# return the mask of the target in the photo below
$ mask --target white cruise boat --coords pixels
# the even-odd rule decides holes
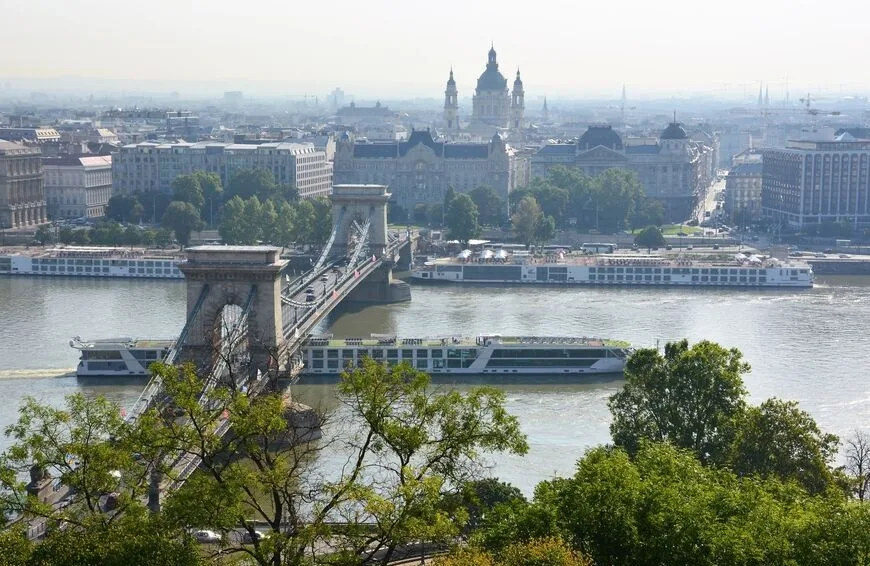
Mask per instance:
[[[813,272],[810,264],[791,260],[785,261],[752,255],[737,254],[728,260],[714,260],[690,256],[653,256],[641,253],[592,255],[553,254],[543,258],[532,258],[525,254],[510,254],[503,252],[499,254],[474,256],[463,253],[455,257],[434,260],[412,269],[411,278],[418,282],[450,283],[527,284],[604,286],[668,286],[758,288],[808,288],[813,286]]]
[[[374,335],[369,338],[355,338],[335,339],[331,336],[310,336],[302,346],[303,375],[336,375],[347,368],[360,365],[365,357],[393,364],[407,361],[415,368],[433,375],[546,375],[617,374],[622,372],[627,358],[633,351],[629,343],[601,338],[571,337],[549,337],[484,335],[473,338],[451,337],[429,338],[398,338],[394,336]],[[69,345],[82,353],[76,372],[78,376],[145,376],[149,374],[147,367],[152,362],[164,359],[174,342],[170,340],[140,340],[125,338],[86,341],[76,336]]]
[[[75,336],[70,342],[70,346],[81,351],[81,356],[76,371],[77,377],[108,377],[112,376],[125,377],[139,377],[149,375],[148,367],[151,363],[163,360],[173,344],[175,340],[139,340],[127,337],[87,341]]]
[[[415,368],[436,376],[445,374],[474,375],[550,375],[613,374],[622,372],[627,358],[633,351],[628,343],[600,338],[572,337],[517,337],[494,335],[484,335],[472,338],[459,337],[429,338],[402,338],[374,335],[369,339],[357,338],[334,339],[330,336],[311,336],[303,346],[304,374],[337,374],[348,367],[360,365],[364,357],[391,363],[408,362]]]
[[[137,278],[182,279],[183,275],[177,265],[185,260],[184,255],[158,250],[149,250],[121,248],[67,246],[47,249],[34,248],[4,253],[0,253],[0,274],[20,275]]]

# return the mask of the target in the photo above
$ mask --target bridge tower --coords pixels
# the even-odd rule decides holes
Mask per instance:
[[[384,261],[379,269],[358,286],[348,298],[349,302],[379,303],[400,302],[410,300],[410,288],[407,283],[392,279],[392,273],[397,257],[385,257],[388,252],[389,241],[387,219],[387,204],[391,196],[386,185],[368,184],[340,184],[334,186],[331,196],[334,223],[336,228],[336,236],[332,248],[336,255],[348,255],[355,245],[354,238],[358,236],[359,228],[354,231],[354,224],[361,228],[368,222],[368,254]]]
[[[352,247],[351,240],[356,234],[352,228],[355,221],[361,227],[370,219],[371,223],[368,235],[370,250],[378,257],[382,257],[388,242],[387,237],[387,204],[391,196],[386,185],[344,184],[334,185],[330,198],[332,203],[333,219],[337,231],[333,250],[338,255],[346,254]]]
[[[187,247],[187,261],[178,266],[185,276],[187,291],[187,319],[196,318],[196,322],[186,335],[180,355],[182,361],[192,361],[200,367],[209,367],[216,361],[219,346],[230,325],[241,322],[227,315],[235,312],[246,316],[247,334],[240,339],[246,340],[252,368],[263,369],[269,367],[284,341],[281,306],[281,273],[287,262],[279,257],[280,248],[270,246],[206,246]]]

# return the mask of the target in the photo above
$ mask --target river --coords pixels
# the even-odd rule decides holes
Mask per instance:
[[[362,336],[371,333],[395,333],[403,336],[499,334],[546,335],[593,335],[627,340],[640,347],[686,337],[693,341],[707,338],[740,349],[753,369],[745,380],[754,403],[772,396],[798,400],[827,431],[842,435],[867,425],[870,414],[870,383],[866,374],[870,337],[865,325],[870,318],[870,278],[821,278],[812,290],[744,290],[633,288],[412,287],[412,302],[344,310],[331,314],[322,326],[337,336]],[[77,391],[103,395],[129,405],[137,396],[144,382],[80,380],[70,375],[77,362],[77,353],[67,345],[71,337],[98,338],[122,336],[172,338],[184,324],[185,299],[184,282],[157,281],[15,278],[0,278],[0,399],[0,428],[14,422],[21,398],[28,394],[47,402],[60,403],[64,395]],[[510,412],[518,416],[532,448],[525,458],[499,456],[490,459],[494,474],[529,491],[539,480],[570,473],[586,448],[609,440],[606,399],[621,386],[620,380],[588,380],[583,382],[498,383],[506,392]],[[301,384],[294,387],[296,397],[313,404],[333,405],[332,384]],[[0,438],[0,450],[9,444],[5,438]]]

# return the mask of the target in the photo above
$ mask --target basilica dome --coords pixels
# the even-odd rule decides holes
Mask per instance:
[[[507,79],[498,71],[498,64],[494,47],[490,49],[488,56],[488,62],[485,70],[478,79],[477,84],[477,91],[504,91],[507,87]]]

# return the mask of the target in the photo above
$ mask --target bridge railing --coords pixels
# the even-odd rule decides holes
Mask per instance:
[[[178,338],[170,349],[163,361],[166,365],[172,365],[175,361],[185,342],[190,331],[198,322],[199,315],[206,298],[209,292],[209,285],[205,283],[191,313]],[[129,423],[138,418],[150,405],[162,389],[162,378],[158,375],[153,375],[135,403],[127,414],[126,419]]]

